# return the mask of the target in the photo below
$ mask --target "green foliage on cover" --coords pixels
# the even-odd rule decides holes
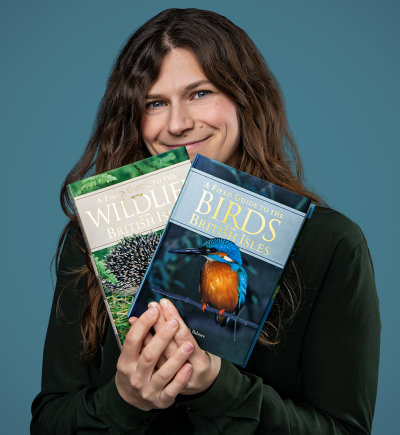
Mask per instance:
[[[96,265],[97,270],[101,279],[103,280],[104,279],[113,284],[117,284],[118,282],[116,278],[106,267],[104,260],[100,260],[98,257],[94,256],[94,260]]]
[[[141,174],[145,174],[159,170],[178,163],[188,159],[187,151],[185,147],[181,147],[174,150],[151,157],[132,164]]]
[[[109,293],[106,287],[104,287],[108,304],[122,345],[126,335],[130,327],[127,316],[130,307],[134,299],[134,295],[128,295],[121,293]],[[106,267],[104,258],[116,245],[113,246],[96,251],[96,257],[94,254],[94,259],[99,276],[102,281],[105,280],[115,285],[119,283],[114,275]]]
[[[113,181],[117,180],[117,178],[113,176],[106,173],[96,175],[81,181],[83,181],[79,189],[76,194],[76,196],[82,195],[82,194],[91,192],[105,187],[105,184],[109,184]]]
[[[115,325],[117,329],[118,335],[122,345],[126,335],[129,330],[130,326],[127,316],[129,310],[132,303],[134,299],[133,295],[111,294],[107,296],[107,301],[109,305]]]
[[[185,147],[181,147],[174,150],[151,157],[98,175],[74,182],[69,185],[70,191],[73,197],[75,197],[107,187],[150,173],[184,161],[189,159],[187,152]]]
[[[122,345],[126,335],[130,327],[127,316],[130,307],[133,301],[134,297],[133,295],[128,295],[115,293],[111,293],[106,295],[111,312]],[[101,280],[105,280],[115,285],[119,282],[114,275],[106,267],[104,258],[114,246],[112,246],[95,252],[97,254],[94,258],[97,270]],[[105,288],[106,294],[108,290]]]
[[[117,246],[119,242],[117,244],[101,249],[94,252],[93,251],[93,256],[96,256],[99,260],[103,260],[105,256],[106,255],[116,246]]]
[[[121,242],[120,240],[117,244],[93,252],[93,255],[96,266],[105,291],[107,300],[121,343],[123,344],[126,335],[130,327],[127,316],[129,310],[133,302],[135,295],[124,292],[113,291],[112,286],[107,287],[107,283],[104,282],[104,280],[112,284],[117,285],[118,281],[117,279],[111,271],[107,269],[105,261],[105,256],[111,253]],[[164,230],[162,229],[155,232],[156,235],[161,236]]]

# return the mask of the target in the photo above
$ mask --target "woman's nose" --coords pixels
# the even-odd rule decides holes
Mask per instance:
[[[171,107],[168,125],[168,131],[170,134],[178,136],[182,134],[184,131],[192,129],[194,126],[194,120],[189,111],[187,107],[181,106]]]

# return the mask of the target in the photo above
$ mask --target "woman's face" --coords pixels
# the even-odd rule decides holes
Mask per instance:
[[[233,155],[238,146],[240,139],[239,119],[235,103],[209,82],[203,73],[195,56],[187,49],[178,48],[171,51],[163,61],[158,78],[148,90],[146,96],[146,110],[141,123],[141,136],[151,154],[156,155],[185,145],[191,160],[198,153],[223,163],[233,164]]]

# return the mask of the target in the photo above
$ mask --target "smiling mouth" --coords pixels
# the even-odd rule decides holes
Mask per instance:
[[[180,147],[185,146],[187,150],[191,149],[203,144],[205,142],[209,139],[209,137],[202,140],[184,143],[183,144],[169,145],[165,144],[168,148],[175,149]]]

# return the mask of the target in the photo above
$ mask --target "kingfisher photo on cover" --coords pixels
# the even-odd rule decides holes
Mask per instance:
[[[166,229],[143,281],[128,316],[138,316],[146,310],[149,303],[167,297],[173,302],[199,344],[203,349],[244,367],[272,304],[275,290],[298,235],[307,216],[310,200],[277,186],[200,155],[196,155]]]

